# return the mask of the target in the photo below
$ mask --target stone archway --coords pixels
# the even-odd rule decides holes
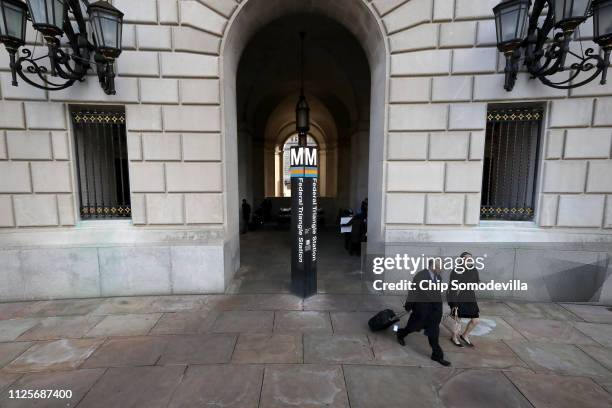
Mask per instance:
[[[382,24],[369,2],[362,0],[309,0],[305,1],[275,0],[243,0],[230,19],[221,44],[221,61],[220,59],[222,125],[224,144],[224,168],[226,236],[225,249],[225,281],[228,283],[239,266],[239,209],[237,137],[238,131],[236,84],[237,71],[241,56],[248,42],[257,31],[272,21],[282,17],[298,13],[307,13],[325,16],[337,22],[351,32],[365,52],[370,68],[371,77],[369,155],[369,243],[378,243],[383,241],[384,160],[387,114],[389,55],[388,45]]]
[[[310,135],[317,141],[320,157],[320,170],[319,191],[322,196],[335,196],[337,191],[337,170],[335,165],[337,158],[338,132],[332,114],[326,107],[315,95],[306,94],[311,108],[310,125]],[[269,162],[275,162],[274,155],[278,153],[277,149],[282,149],[287,139],[295,134],[296,125],[295,120],[295,104],[298,94],[292,94],[284,98],[272,112],[266,123],[264,137],[268,145],[266,151]],[[267,196],[280,196],[271,181],[267,179],[266,186]]]

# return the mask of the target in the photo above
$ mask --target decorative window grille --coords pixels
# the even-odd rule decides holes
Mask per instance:
[[[481,219],[488,220],[505,220],[528,221],[533,220],[536,195],[536,182],[538,169],[540,137],[542,131],[543,111],[542,107],[514,107],[510,108],[492,108],[488,110],[485,150],[484,171],[481,206]]]
[[[82,219],[106,219],[131,218],[131,210],[125,120],[124,109],[96,107],[85,107],[71,110],[71,114],[75,138],[76,168],[80,197],[80,214]]]

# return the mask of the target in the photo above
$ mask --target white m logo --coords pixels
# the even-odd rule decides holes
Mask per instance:
[[[304,155],[303,148],[298,148],[300,149],[291,149],[290,165],[293,166],[298,166],[302,164],[303,162],[303,157]]]
[[[317,160],[318,158],[316,149],[310,149],[301,147],[303,148],[291,149],[290,162],[290,166],[302,166],[300,165],[309,166],[317,166]]]
[[[305,165],[308,166],[317,166],[317,154],[316,149],[306,149],[306,160]]]

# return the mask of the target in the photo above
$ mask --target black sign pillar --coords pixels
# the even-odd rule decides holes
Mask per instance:
[[[291,276],[292,280],[291,287],[293,293],[299,296],[308,297],[317,293],[317,222],[318,200],[318,153],[315,147],[291,147],[290,156],[291,186],[292,196],[291,219],[292,237],[292,261]]]

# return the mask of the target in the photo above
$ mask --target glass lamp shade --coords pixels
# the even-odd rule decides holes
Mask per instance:
[[[507,53],[515,50],[520,46],[527,34],[528,24],[528,13],[530,4],[530,0],[507,0],[499,4],[493,9],[495,17],[498,49],[502,52]]]
[[[98,1],[88,6],[88,12],[92,27],[94,39],[98,52],[108,59],[115,59],[121,54],[123,13],[105,1]]]
[[[603,48],[612,48],[612,0],[594,0],[593,4],[594,32],[594,41],[599,44]]]
[[[53,37],[63,35],[63,25],[66,8],[65,0],[26,0],[28,5],[34,28],[46,37]]]
[[[554,9],[555,27],[559,28],[565,31],[573,31],[580,24],[586,20],[591,7],[592,0],[554,0]]]
[[[308,133],[310,127],[309,124],[309,113],[310,109],[306,99],[304,95],[301,95],[296,108],[296,129],[300,134],[304,134]]]
[[[27,10],[26,5],[19,0],[0,0],[0,42],[5,44],[7,48],[15,49],[21,46],[25,43],[26,22]]]

